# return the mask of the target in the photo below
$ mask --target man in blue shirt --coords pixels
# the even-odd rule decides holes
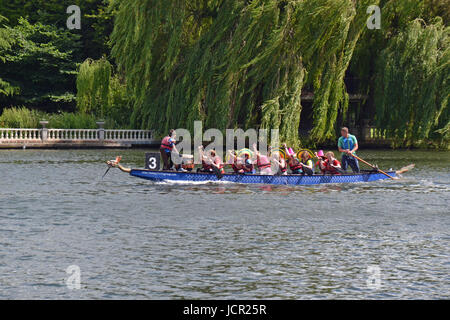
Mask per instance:
[[[341,130],[341,136],[338,141],[338,148],[340,153],[341,151],[342,157],[341,166],[343,170],[347,170],[349,164],[355,174],[360,172],[358,160],[352,156],[358,149],[358,144],[357,140],[355,136],[350,134],[348,128],[344,127]]]

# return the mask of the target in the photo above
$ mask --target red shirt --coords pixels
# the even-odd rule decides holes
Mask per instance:
[[[324,162],[325,168],[324,172],[333,174],[337,174],[339,173],[336,169],[331,166],[328,159],[327,158]],[[340,166],[340,162],[336,159],[335,158],[332,162],[332,165],[335,166]]]

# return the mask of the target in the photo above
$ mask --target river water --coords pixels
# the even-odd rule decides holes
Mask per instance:
[[[261,298],[276,299],[345,299],[450,298],[450,209],[450,153],[425,151],[361,151],[359,156],[386,169],[402,167],[412,162],[417,166],[400,180],[357,184],[298,187],[221,184],[183,184],[155,183],[135,178],[114,169],[102,180],[106,161],[121,153],[125,166],[143,167],[145,150],[2,150],[0,154],[0,298],[5,299],[205,299],[222,298],[245,299]]]

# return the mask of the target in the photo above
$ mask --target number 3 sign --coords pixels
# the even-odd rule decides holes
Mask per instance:
[[[146,169],[155,170],[160,170],[160,154],[158,153],[146,153],[146,158],[145,167]]]

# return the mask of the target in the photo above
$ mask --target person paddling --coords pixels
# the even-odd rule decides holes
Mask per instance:
[[[247,174],[254,174],[256,173],[253,162],[250,157],[250,154],[248,153],[244,153],[244,162],[242,170],[241,169],[240,173]]]
[[[312,175],[313,173],[313,162],[310,155],[308,151],[303,151],[301,154],[301,158],[302,172],[303,174]]]
[[[202,167],[197,169],[197,172],[208,172],[208,173],[213,171],[211,160],[205,153],[204,150],[203,146],[199,146],[198,148],[199,152],[199,159],[202,165]]]
[[[324,154],[323,150],[319,150],[319,151],[315,153],[315,157],[319,160],[316,163],[316,168],[320,169],[320,171],[323,175],[325,172],[326,166],[325,162],[326,158]]]
[[[229,156],[229,160],[228,164],[230,164],[235,174],[236,173],[243,173],[244,171],[244,159],[237,156],[236,151],[232,150],[228,150]]]
[[[209,159],[210,159],[211,166],[216,168],[222,174],[226,173],[225,172],[224,169],[224,165],[221,158],[216,154],[215,150],[210,150],[210,155]],[[214,168],[213,169],[214,171]]]
[[[262,155],[257,149],[257,146],[255,142],[253,145],[253,149],[256,156],[257,164],[257,166],[261,175],[272,175],[271,165],[271,161],[269,159],[266,155]]]
[[[160,147],[160,151],[161,157],[163,161],[164,167],[163,165],[163,170],[171,170],[173,164],[171,156],[172,152],[179,153],[175,145],[176,141],[176,133],[174,129],[169,130],[169,134],[162,139]]]
[[[271,157],[271,161],[275,163],[276,166],[278,166],[278,170],[276,174],[279,175],[286,175],[287,173],[287,164],[283,157],[281,155],[280,157],[280,152],[276,151],[272,153]]]
[[[302,169],[301,171],[302,166],[301,162],[296,158],[295,153],[292,148],[290,148],[288,149],[286,144],[283,144],[284,149],[285,147],[286,154],[288,158],[288,164],[291,170],[291,173],[294,174],[302,174]]]
[[[340,162],[336,159],[333,152],[330,151],[325,154],[326,160],[324,161],[325,167],[324,173],[331,174],[339,174],[340,172],[341,166]]]
[[[341,153],[342,157],[341,159],[342,163],[342,168],[345,172],[349,164],[355,174],[360,172],[359,163],[356,158],[352,156],[358,149],[358,143],[356,137],[353,135],[349,134],[349,131],[347,127],[343,127],[341,130],[341,136],[338,140],[338,148]]]

